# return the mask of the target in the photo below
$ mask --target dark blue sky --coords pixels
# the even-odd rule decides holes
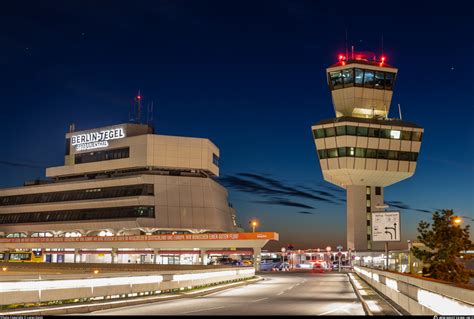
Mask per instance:
[[[345,204],[336,198],[344,197],[322,179],[310,127],[317,121],[334,116],[324,69],[336,61],[337,54],[344,51],[346,28],[350,43],[357,49],[381,52],[381,35],[388,62],[399,69],[390,116],[397,117],[396,104],[401,103],[404,120],[424,126],[425,133],[415,176],[386,189],[386,200],[403,202],[402,216],[404,239],[414,239],[419,219],[430,220],[430,215],[417,210],[452,208],[461,215],[474,218],[473,170],[473,17],[468,4],[450,2],[450,7],[435,7],[431,2],[388,6],[360,3],[352,7],[341,2],[303,1],[103,1],[33,2],[4,5],[0,11],[0,108],[0,187],[19,186],[26,180],[44,176],[44,169],[6,164],[12,162],[41,167],[62,164],[64,149],[64,135],[71,123],[82,129],[127,121],[134,93],[140,88],[144,100],[155,104],[155,126],[159,134],[209,137],[221,150],[221,173],[241,223],[246,226],[250,218],[255,217],[261,221],[260,229],[280,232],[282,245],[289,243],[303,247],[345,244]],[[313,192],[331,192],[323,201],[297,193],[270,195],[246,190],[235,183],[235,177],[253,178],[238,173],[258,175],[257,182],[265,184],[262,176],[279,182],[284,187]]]

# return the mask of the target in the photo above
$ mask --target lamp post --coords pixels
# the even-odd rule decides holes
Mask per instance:
[[[284,255],[285,251],[286,253],[286,248],[284,247],[281,248],[282,256],[282,262],[283,264],[285,260]]]
[[[462,219],[460,217],[456,216],[457,217],[454,217],[453,221],[454,225],[458,226],[459,225],[462,223]]]
[[[255,232],[255,229],[258,224],[256,220],[252,220],[254,221],[251,221],[252,228],[252,232]]]

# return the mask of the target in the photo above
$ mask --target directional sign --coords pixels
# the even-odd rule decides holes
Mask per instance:
[[[375,242],[401,241],[400,234],[400,212],[373,212],[372,215],[372,240]]]

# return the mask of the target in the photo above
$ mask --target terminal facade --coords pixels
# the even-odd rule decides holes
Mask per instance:
[[[0,238],[120,236],[197,234],[214,233],[237,233],[242,231],[237,225],[235,211],[228,202],[228,191],[214,179],[219,176],[219,149],[208,139],[154,134],[152,127],[144,124],[128,123],[81,131],[71,131],[66,134],[66,148],[63,166],[46,168],[47,181],[26,182],[25,186],[4,189],[0,189]],[[94,261],[97,255],[91,255],[87,260]]]
[[[398,119],[388,118],[393,92],[398,70],[385,62],[385,57],[376,58],[374,54],[353,53],[349,55],[340,55],[337,63],[329,67],[326,71],[336,117],[320,121],[312,126],[313,135],[323,176],[326,181],[343,188],[347,190],[347,248],[358,251],[377,250],[383,249],[383,243],[372,242],[372,212],[384,211],[384,188],[410,177],[415,173],[424,129],[415,124]]]

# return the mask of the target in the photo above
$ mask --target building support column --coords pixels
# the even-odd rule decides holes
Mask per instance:
[[[253,254],[254,260],[254,265],[255,271],[259,271],[260,270],[261,256],[261,248],[259,247],[255,247],[253,248],[254,252],[254,256]]]
[[[156,264],[159,256],[159,249],[156,249],[155,247],[154,251],[153,260],[153,264]]]
[[[203,265],[207,265],[208,254],[207,254],[206,250],[202,249],[201,250],[201,255],[200,253],[201,260],[201,264]]]
[[[79,263],[81,262],[80,257],[81,259],[81,255],[79,254],[79,250],[80,249],[76,248],[74,250],[74,263],[77,263],[78,262],[77,259],[79,258]]]
[[[111,263],[113,264],[118,262],[117,250],[118,250],[117,248],[113,248],[111,254]]]

